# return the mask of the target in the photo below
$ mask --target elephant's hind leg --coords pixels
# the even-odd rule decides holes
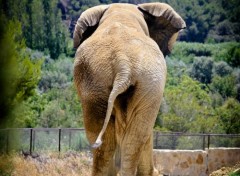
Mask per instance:
[[[152,134],[145,144],[141,153],[137,170],[137,176],[154,176],[158,175],[158,171],[153,167],[153,158],[150,156],[153,156],[153,136]]]
[[[106,131],[103,136],[103,142],[101,146],[101,147],[92,150],[93,154],[93,163],[92,176],[114,176],[115,170],[114,165],[111,163],[114,163],[113,158],[115,151],[116,147],[115,132],[115,120],[112,116],[107,127]],[[106,111],[106,103],[104,103],[104,98],[98,99],[95,98],[94,100],[90,99],[82,99],[83,102],[84,100],[83,107],[84,125],[89,142],[92,144],[94,143],[103,125]],[[100,97],[96,95],[95,97]]]
[[[138,175],[145,176],[152,176],[154,171],[152,155],[152,134],[153,128],[158,111],[160,106],[161,94],[155,93],[154,95],[153,91],[149,91],[148,94],[143,95],[135,94],[131,102],[128,107],[132,112],[128,114],[128,121],[125,134],[124,133],[123,139],[121,145],[121,174],[124,176],[134,176]]]
[[[93,149],[93,167],[92,176],[116,176],[116,171],[114,158],[115,148],[116,147],[114,135],[115,135],[114,132],[114,125],[113,125],[109,123],[105,133],[103,137],[103,141],[102,145],[98,148],[97,149]],[[99,134],[96,134],[96,138],[98,135]]]

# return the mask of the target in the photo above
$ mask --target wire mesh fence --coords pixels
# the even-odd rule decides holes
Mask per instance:
[[[49,151],[57,151],[62,152],[60,151],[74,150],[78,151],[83,150],[89,150],[89,145],[85,134],[85,130],[80,128],[19,128],[15,129],[4,129],[0,130],[0,153],[7,152],[14,150],[17,151],[23,150],[21,151],[29,151],[30,153],[34,152]]]
[[[56,151],[60,152],[70,150],[81,151],[86,150],[90,150],[90,146],[88,142],[86,137],[85,130],[81,128],[17,128],[13,129],[0,129],[0,153],[7,153],[11,151],[27,151],[31,154],[32,152],[51,151]],[[197,134],[175,133],[167,133],[156,131],[154,131],[153,139],[154,149],[167,149],[196,150],[205,150],[206,148],[221,147],[240,147],[240,134]]]
[[[171,149],[176,150],[174,149],[183,150],[204,150],[207,148],[231,147],[235,147],[239,148],[240,146],[240,134],[197,134],[177,133],[167,133],[156,131],[154,133],[154,148],[157,149]]]

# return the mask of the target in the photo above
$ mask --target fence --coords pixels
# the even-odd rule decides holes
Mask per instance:
[[[87,141],[84,129],[80,128],[17,128],[13,129],[0,129],[0,153],[7,152],[14,150],[30,151],[30,155],[33,151],[37,152],[42,151],[57,151],[59,152],[69,150],[89,150],[89,145]]]
[[[7,152],[14,150],[18,150],[29,151],[31,154],[34,150],[35,152],[44,151],[58,151],[58,152],[70,150],[89,150],[90,148],[85,133],[84,129],[80,128],[16,128],[14,129],[0,129],[0,153]],[[153,142],[155,149],[174,149],[193,150],[200,149],[205,150],[205,148],[216,147],[240,147],[240,134],[197,134],[175,133],[165,133],[157,131],[154,131],[154,135]]]
[[[174,149],[183,150],[205,150],[205,148],[209,148],[230,147],[240,147],[240,134],[198,134],[178,133],[167,133],[156,131],[154,131],[154,148],[157,149],[171,149],[176,150]]]

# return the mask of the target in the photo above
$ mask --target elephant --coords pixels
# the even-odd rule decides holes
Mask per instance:
[[[163,95],[166,79],[167,70],[165,60],[165,56],[171,52],[174,43],[177,39],[179,31],[187,27],[184,21],[179,15],[170,5],[163,3],[146,3],[137,5],[120,3],[104,5],[96,6],[88,9],[82,13],[76,23],[73,35],[73,44],[76,49],[74,64],[74,83],[81,101],[83,113],[83,120],[87,138],[92,147],[93,157],[92,176],[111,176],[119,174],[122,176],[148,176],[157,175],[158,171],[154,168],[153,157],[153,128],[160,106]]]

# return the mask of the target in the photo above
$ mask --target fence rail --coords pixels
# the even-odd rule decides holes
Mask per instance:
[[[173,133],[168,133],[156,131],[154,131],[154,148],[157,149],[180,149],[187,150],[185,149],[192,150],[197,150],[195,149],[201,150],[205,150],[206,148],[223,147],[240,147],[240,134],[199,134],[181,133],[177,132]]]
[[[85,131],[83,128],[15,128],[13,129],[0,129],[0,153],[10,152],[12,150],[20,150],[32,152],[45,151],[57,151],[59,152],[69,150],[89,150],[90,148],[89,144],[86,138]],[[240,147],[240,134],[198,134],[176,133],[167,133],[158,131],[154,131],[153,139],[154,149],[168,149],[199,150],[205,150],[205,148],[216,147]]]
[[[85,131],[83,128],[13,128],[9,129],[0,129],[0,153],[6,152],[7,153],[12,150],[16,150],[29,151],[31,155],[33,151],[57,151],[59,152],[69,150],[89,150],[89,145],[86,138]]]

